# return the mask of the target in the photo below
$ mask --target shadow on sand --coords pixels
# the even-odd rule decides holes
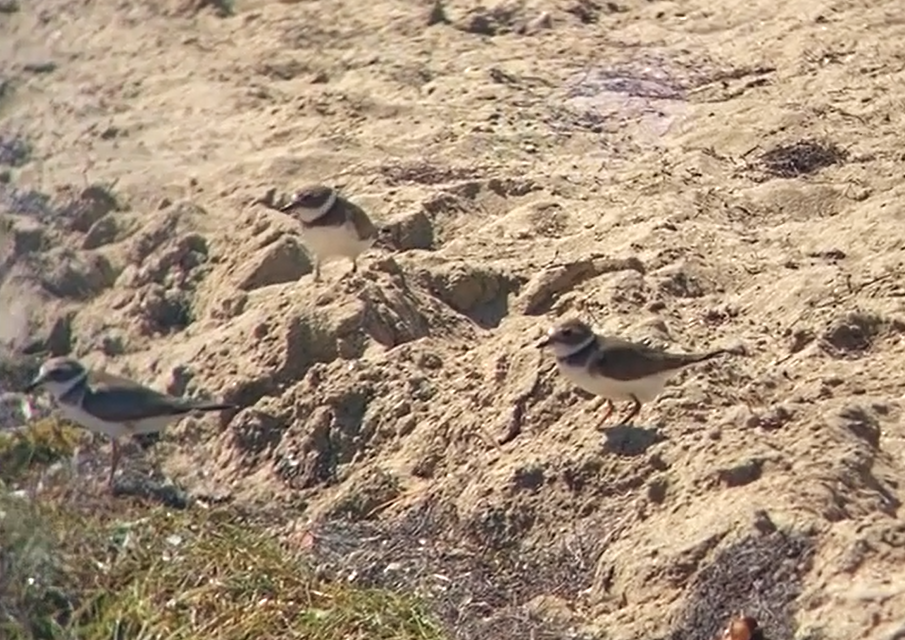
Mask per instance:
[[[629,424],[620,424],[605,429],[603,433],[605,438],[603,446],[605,451],[624,456],[636,456],[644,454],[651,446],[666,439],[656,427],[642,427]]]

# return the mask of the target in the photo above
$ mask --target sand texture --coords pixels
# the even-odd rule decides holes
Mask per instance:
[[[240,406],[239,412],[184,421],[159,444],[165,470],[196,499],[260,504],[276,535],[307,540],[327,571],[425,594],[455,638],[572,638],[712,640],[735,609],[756,616],[770,639],[893,639],[905,633],[905,527],[900,496],[905,479],[905,6],[899,1],[542,0],[432,3],[413,0],[238,0],[233,7],[200,0],[24,0],[0,3],[0,337],[10,353],[62,352],[175,394],[223,398]],[[635,428],[599,428],[600,403],[574,390],[534,345],[555,319],[577,314],[601,330],[683,351],[735,346],[744,353],[688,368],[643,412]],[[347,260],[328,263],[316,284],[298,222],[261,202],[316,181],[335,186],[384,229],[353,275]]]

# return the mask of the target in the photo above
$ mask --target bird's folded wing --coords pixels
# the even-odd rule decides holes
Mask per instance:
[[[594,374],[616,380],[629,381],[648,377],[678,369],[695,361],[695,355],[675,354],[664,352],[646,345],[618,341],[603,345],[594,355],[588,366]]]
[[[123,422],[158,416],[175,416],[190,412],[194,405],[189,401],[173,397],[139,386],[113,389],[99,386],[83,397],[83,408],[102,420],[110,422]]]
[[[359,207],[353,203],[347,203],[352,223],[357,233],[360,238],[369,238],[375,235],[376,231],[376,227],[365,212]]]

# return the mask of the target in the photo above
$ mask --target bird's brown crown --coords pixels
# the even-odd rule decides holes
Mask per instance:
[[[576,318],[572,318],[564,321],[552,327],[548,333],[548,341],[552,343],[558,343],[566,345],[578,345],[584,343],[589,337],[593,335],[593,331],[588,324]]]
[[[85,369],[81,363],[71,358],[65,357],[56,357],[46,360],[40,369],[39,376],[43,381],[62,382],[66,382],[84,375]]]
[[[287,206],[294,207],[302,207],[308,209],[318,209],[327,203],[334,194],[334,190],[330,187],[318,184],[304,187],[295,193],[291,201]]]

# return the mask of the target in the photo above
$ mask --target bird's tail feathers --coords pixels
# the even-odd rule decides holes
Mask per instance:
[[[689,364],[697,363],[707,361],[720,356],[727,355],[742,355],[745,351],[737,346],[732,348],[721,348],[706,352],[695,354],[690,354],[688,361]]]
[[[191,411],[207,412],[237,409],[236,405],[227,403],[212,403],[200,402],[189,407]]]

